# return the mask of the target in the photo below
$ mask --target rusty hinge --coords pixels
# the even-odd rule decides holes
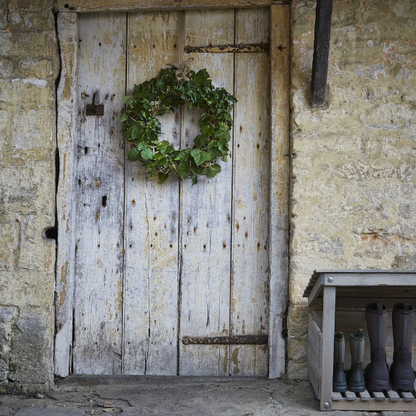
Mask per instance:
[[[185,53],[268,53],[270,48],[269,44],[263,43],[257,44],[233,44],[219,45],[197,46],[184,46]]]
[[[99,92],[94,92],[92,100],[92,104],[87,104],[86,107],[85,112],[86,116],[103,116],[104,114],[104,104],[95,104],[97,103],[95,102],[99,100],[98,93]]]
[[[237,344],[262,345],[268,344],[268,335],[238,335],[236,336],[230,336],[208,337],[194,337],[186,336],[182,338],[182,343],[185,345],[195,344],[200,345],[210,345],[214,344],[225,345]]]

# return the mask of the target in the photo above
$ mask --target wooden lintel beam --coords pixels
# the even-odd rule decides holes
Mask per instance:
[[[269,52],[269,44],[262,43],[258,44],[245,44],[223,45],[195,46],[185,46],[185,53],[265,53]]]
[[[175,10],[210,9],[252,8],[259,7],[268,7],[272,4],[272,0],[177,0],[140,0],[142,1],[133,0],[55,0],[54,9],[60,12],[95,13],[96,12],[131,12],[152,11]]]
[[[312,75],[312,106],[321,106],[325,105],[326,97],[327,77],[330,40],[333,0],[317,0],[315,29],[314,48]]]

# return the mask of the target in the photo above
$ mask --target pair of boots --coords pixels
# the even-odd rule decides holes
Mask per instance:
[[[363,376],[362,365],[365,344],[362,329],[350,335],[351,357],[351,368],[345,375],[343,367],[345,348],[345,340],[343,334],[339,332],[335,334],[334,349],[333,392],[344,392],[348,389],[353,392],[363,392],[366,386],[369,391],[381,391],[390,389],[390,378],[393,390],[413,391],[415,378],[413,369],[411,365],[412,357],[412,342],[415,313],[412,307],[407,303],[399,303],[394,305],[392,318],[393,322],[394,354],[390,372],[386,360],[386,344],[388,325],[388,311],[382,303],[371,303],[366,306],[365,315],[371,348],[371,362],[366,368]]]
[[[407,303],[399,303],[394,305],[392,317],[394,345],[393,362],[389,371],[386,359],[386,344],[388,325],[388,312],[384,305],[380,303],[371,303],[366,306],[365,314],[371,347],[371,362],[367,367],[364,374],[368,391],[378,391],[389,390],[391,381],[393,390],[409,391],[413,391],[415,378],[412,366],[412,345],[413,331],[415,320],[415,313],[412,307]]]
[[[348,390],[354,392],[363,392],[365,389],[365,382],[363,372],[363,359],[365,347],[365,343],[362,329],[359,329],[358,332],[350,334],[351,367],[345,374],[344,370],[345,340],[343,332],[336,332],[334,340],[334,358],[333,381],[333,392],[344,392]]]

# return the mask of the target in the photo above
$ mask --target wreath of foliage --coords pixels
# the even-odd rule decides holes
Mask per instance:
[[[142,162],[152,178],[157,175],[161,184],[171,175],[175,175],[182,179],[191,178],[194,185],[197,181],[197,175],[204,175],[212,178],[221,171],[221,167],[216,163],[219,158],[226,162],[229,151],[230,132],[232,125],[232,118],[231,114],[236,98],[224,89],[214,87],[206,69],[202,69],[197,72],[191,70],[185,65],[168,66],[162,69],[157,77],[134,86],[132,96],[127,96],[123,98],[125,105],[121,115],[123,138],[134,145],[128,153],[128,159]],[[157,117],[175,109],[186,102],[190,108],[196,107],[203,111],[199,121],[200,133],[195,137],[193,146],[178,150],[168,140],[158,140],[161,133],[161,123]]]

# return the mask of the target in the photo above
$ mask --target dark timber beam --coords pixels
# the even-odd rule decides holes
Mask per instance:
[[[328,64],[331,25],[333,0],[317,0],[314,45],[314,49],[312,73],[312,106],[322,106],[325,104],[327,80]]]

